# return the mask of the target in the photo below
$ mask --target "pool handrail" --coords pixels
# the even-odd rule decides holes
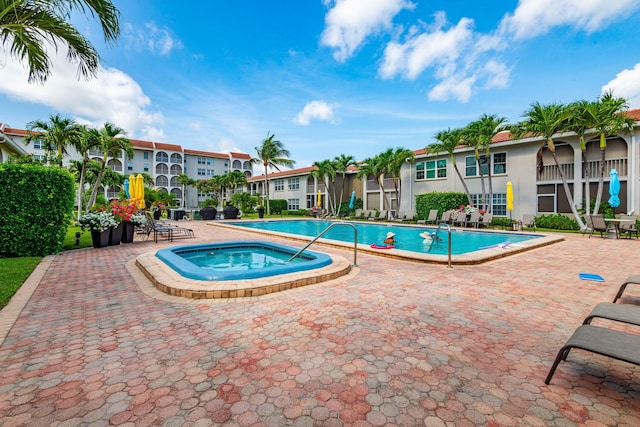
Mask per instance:
[[[319,234],[308,243],[305,247],[301,249],[292,256],[286,263],[290,262],[308,248],[330,229],[335,226],[340,225],[346,225],[351,226],[354,230],[354,257],[352,266],[357,267],[357,249],[358,235],[358,231],[355,225],[351,223],[343,221],[338,221],[332,223]]]
[[[434,234],[434,238],[437,238],[437,234],[440,230],[442,228],[446,227],[448,232],[448,268],[452,268],[452,239],[451,228],[449,224],[443,222],[438,225],[436,232]]]

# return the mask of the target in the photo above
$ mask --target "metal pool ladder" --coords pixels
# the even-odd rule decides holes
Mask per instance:
[[[286,262],[290,262],[294,259],[315,242],[329,230],[334,226],[343,225],[351,226],[354,230],[354,251],[353,266],[357,268],[357,249],[358,233],[357,229],[355,225],[347,222],[339,221],[340,222],[335,222],[331,224],[325,229],[317,236],[308,243],[305,247],[301,249],[295,254]]]

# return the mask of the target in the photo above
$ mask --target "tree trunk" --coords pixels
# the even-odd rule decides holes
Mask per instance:
[[[77,220],[80,218],[82,211],[82,206],[84,199],[84,183],[86,171],[87,159],[86,154],[83,158],[81,170],[80,174],[80,178],[78,194],[78,211],[77,209],[78,216]]]
[[[466,183],[466,182],[460,172],[458,166],[457,168],[457,163],[453,162],[453,165],[456,172],[463,186],[463,187],[468,199],[468,204],[472,204],[471,195],[470,197],[470,192]]]
[[[603,185],[605,169],[605,158],[606,150],[601,147],[600,175],[599,178],[595,204],[593,214],[597,216],[601,202],[603,190]]]
[[[488,194],[489,201],[488,202],[488,213],[492,213],[492,199],[493,191],[492,186],[491,165],[491,156],[490,154],[486,154],[487,161],[488,167],[488,175],[487,175],[489,191]]]
[[[85,210],[85,213],[88,213],[90,208],[95,202],[97,198],[97,192],[100,185],[103,174],[106,167],[106,156],[105,156],[95,184]]]
[[[266,205],[267,215],[270,215],[269,195],[268,179],[267,170],[267,165],[264,165],[265,169],[265,180],[264,180],[266,199]]]
[[[583,222],[575,206],[572,194],[571,193],[568,184],[560,166],[558,159],[556,155],[555,150],[550,150],[555,163],[562,181],[565,192],[573,214],[575,218],[578,223],[581,230],[584,230],[586,226]]]
[[[489,212],[487,204],[486,196],[486,192],[484,176],[481,165],[480,158],[479,154],[476,154],[476,158],[478,167],[478,171],[481,179],[482,203],[484,203],[484,207],[485,211]]]

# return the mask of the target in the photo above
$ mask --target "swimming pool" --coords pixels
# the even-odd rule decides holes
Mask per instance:
[[[155,256],[161,260],[182,276],[196,280],[220,281],[229,280],[252,279],[315,269],[331,264],[331,258],[325,254],[315,252],[307,250],[289,262],[298,249],[272,243],[249,241],[221,243],[179,246],[159,250]]]
[[[355,225],[358,231],[358,243],[367,246],[373,244],[382,245],[388,231],[393,231],[395,235],[395,249],[423,254],[438,255],[448,255],[448,234],[446,229],[433,227],[399,225],[391,223],[375,223],[349,222]],[[452,255],[460,255],[481,250],[504,246],[517,246],[517,244],[544,237],[538,234],[508,233],[452,228]],[[310,237],[316,237],[333,222],[324,220],[267,220],[263,221],[240,221],[230,223],[235,226],[252,229],[294,234]],[[352,227],[334,227],[323,236],[332,240],[353,243],[354,233]],[[426,231],[437,234],[440,239],[427,242],[419,235]]]

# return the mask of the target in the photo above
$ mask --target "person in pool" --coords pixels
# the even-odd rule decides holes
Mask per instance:
[[[391,232],[388,232],[385,239],[384,238],[384,243],[387,245],[395,245],[395,241],[394,236],[395,238],[395,233]]]
[[[425,240],[422,242],[426,243],[430,243],[436,240],[438,241],[443,240],[437,236],[435,232],[430,234],[427,232],[422,232],[424,233],[420,233],[420,237],[421,237]]]

